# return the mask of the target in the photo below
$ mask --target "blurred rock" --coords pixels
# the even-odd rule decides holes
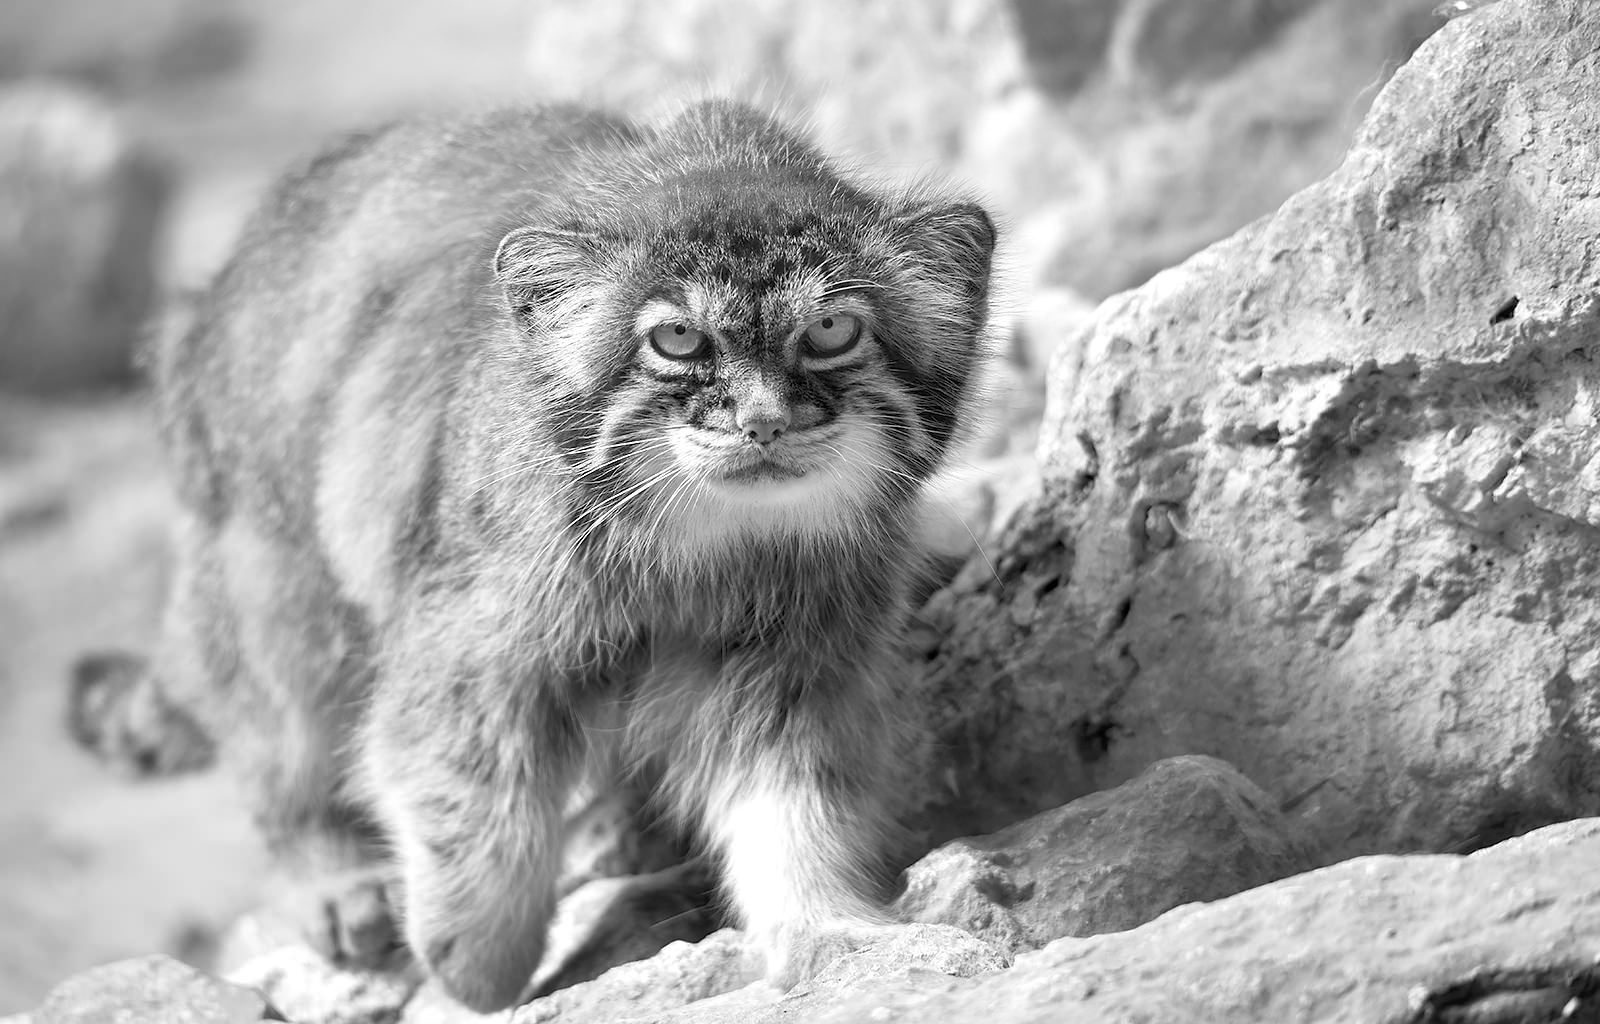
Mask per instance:
[[[153,303],[156,253],[170,184],[165,170],[135,144],[113,109],[91,95],[59,84],[36,81],[0,85],[0,389],[50,391],[97,385],[125,378],[131,371],[133,350]]]
[[[1321,0],[1315,3],[1176,0],[1130,5],[1113,57],[1116,73],[1103,89],[1090,90],[1061,110],[1033,108],[1015,98],[993,107],[970,137],[974,154],[986,153],[1032,173],[1024,198],[1037,217],[1055,223],[1053,250],[1038,255],[1040,279],[1069,286],[1096,300],[1138,284],[1276,208],[1291,195],[1332,171],[1344,157],[1359,119],[1385,79],[1438,24],[1430,0]],[[1233,10],[1232,19],[1249,23],[1256,12],[1307,8],[1292,20],[1280,12],[1242,36],[1198,28],[1188,20],[1218,7]],[[1172,95],[1149,95],[1147,83],[1171,85],[1181,77],[1183,88]],[[975,167],[968,173],[985,182],[1000,171]],[[1248,54],[1228,55],[1233,47],[1250,48]]]
[[[1190,755],[1157,762],[1128,784],[1085,797],[983,837],[956,840],[934,851],[908,870],[908,886],[895,907],[901,919],[955,925],[1015,953],[1035,948],[1062,936],[1084,936],[1133,928],[1180,904],[1214,900],[1309,869],[1316,862],[1312,852],[1258,787],[1223,761]]]
[[[1124,77],[1145,79],[1165,88],[1182,81],[1212,76],[1233,66],[1264,46],[1282,26],[1320,0],[1126,0],[1113,44],[1111,63]]]
[[[679,1024],[924,1020],[994,1024],[1203,1020],[1220,1024],[1333,1024],[1338,1021],[1583,1021],[1591,1019],[1600,982],[1600,882],[1592,868],[1600,856],[1600,819],[1556,825],[1468,857],[1446,855],[1361,858],[1264,886],[1217,902],[1184,906],[1136,929],[1084,938],[1066,938],[1018,958],[1009,970],[1005,952],[951,927],[904,926],[886,940],[848,954],[811,983],[784,996],[752,978],[758,962],[737,933],[721,932],[696,946],[673,944],[654,960],[621,967],[596,980],[511,1012],[479,1018],[424,993],[404,1008],[404,1024],[655,1021]],[[162,1004],[163,1016],[136,1016],[140,1004],[102,1004],[93,1017],[35,1015],[35,1022],[92,1020],[228,1022],[261,1019],[258,1015],[190,1015]],[[291,1019],[353,1022],[396,1018],[367,1015],[358,1002],[339,1009],[330,1001],[328,1015]],[[181,968],[184,988],[259,998]],[[165,972],[178,965],[152,957]]]
[[[1329,853],[1474,848],[1551,820],[1600,811],[1600,447],[1600,289],[1591,254],[1600,219],[1589,196],[1600,132],[1589,54],[1600,48],[1600,8],[1582,2],[1502,2],[1450,23],[1385,88],[1340,171],[1240,234],[1099,309],[1094,322],[1055,364],[1042,442],[1043,492],[1008,525],[988,562],[973,561],[922,613],[944,640],[923,674],[938,738],[923,824],[934,838],[991,831],[1019,817],[1126,780],[1156,760],[1189,751],[1219,755],[1260,781]]]
[[[163,86],[183,87],[237,70],[250,53],[253,42],[248,21],[235,4],[213,0],[142,0],[98,5],[90,18],[58,0],[8,0],[0,20],[0,78],[46,77],[81,84],[122,96]]]
[[[913,176],[931,164],[959,159],[965,125],[985,97],[1021,80],[1024,68],[1002,0],[928,0],[914,4],[826,0],[682,0],[666,5],[635,4],[620,0],[549,0],[539,5],[529,40],[526,68],[535,93],[554,96],[582,95],[617,104],[633,113],[644,113],[711,92],[744,96],[814,123],[825,149],[864,156],[874,171]]]
[[[1123,0],[1009,0],[1017,35],[1026,59],[1030,82],[1057,100],[1067,98],[1083,87],[1090,78],[1104,67],[1113,30],[1119,15],[1126,5]]]
[[[72,977],[52,990],[41,1006],[30,1015],[33,1024],[238,1024],[263,1020],[281,1020],[258,992],[218,980],[166,956],[154,955],[105,965]]]
[[[229,972],[228,981],[260,991],[278,1011],[295,1024],[391,1024],[400,1018],[401,1012],[421,982],[420,975],[413,970],[386,972],[347,970],[335,966],[311,949],[298,945],[283,947],[256,958]]]

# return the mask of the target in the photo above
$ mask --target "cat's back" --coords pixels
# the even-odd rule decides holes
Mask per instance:
[[[463,119],[419,119],[349,136],[282,179],[245,228],[232,258],[204,297],[187,329],[160,340],[155,365],[166,437],[184,499],[204,519],[219,519],[244,509],[290,533],[312,531],[321,454],[355,421],[410,418],[413,435],[432,427],[471,343],[492,313],[492,256],[505,227],[581,184],[587,163],[636,144],[642,136],[630,123],[578,107],[502,109]],[[390,446],[394,470],[405,474],[406,445]]]

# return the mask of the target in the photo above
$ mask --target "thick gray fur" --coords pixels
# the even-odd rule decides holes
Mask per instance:
[[[184,509],[177,577],[152,675],[171,700],[193,710],[247,784],[266,837],[288,865],[303,873],[380,872],[413,951],[456,999],[482,1011],[514,1002],[540,958],[559,868],[563,814],[574,799],[642,771],[660,782],[659,802],[718,858],[732,908],[769,945],[772,978],[787,985],[806,973],[823,936],[878,920],[868,893],[892,823],[892,792],[907,767],[894,652],[915,564],[919,487],[940,466],[966,419],[984,323],[993,227],[978,206],[921,190],[889,193],[844,179],[808,143],[753,109],[708,102],[656,128],[562,106],[504,111],[466,121],[405,123],[351,138],[282,182],[252,222],[187,332],[166,340],[155,361],[165,441]],[[743,507],[701,495],[660,438],[674,431],[736,444],[757,412],[794,435],[833,438],[823,471],[850,489]],[[637,320],[650,303],[688,304],[716,297],[716,354],[690,366],[652,357]],[[871,334],[838,366],[805,354],[796,309],[823,309],[844,295]]]

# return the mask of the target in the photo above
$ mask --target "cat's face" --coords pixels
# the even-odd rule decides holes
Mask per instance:
[[[594,508],[613,518],[706,540],[744,529],[821,533],[908,498],[936,468],[952,440],[969,389],[983,324],[992,228],[982,211],[968,203],[885,212],[858,195],[844,201],[806,183],[784,182],[782,187],[709,189],[658,201],[629,231],[515,231],[500,248],[501,271],[529,343],[543,353],[551,403],[562,406],[555,434],[565,459],[594,492]],[[519,293],[515,281],[536,284]]]

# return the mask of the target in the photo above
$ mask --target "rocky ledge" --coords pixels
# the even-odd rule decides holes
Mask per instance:
[[[99,968],[63,984],[35,1014],[5,1024],[74,1024],[113,1019],[131,1024],[231,1024],[259,1020],[388,1024],[647,1022],[682,1024],[800,1021],[1100,1022],[1362,1022],[1366,1024],[1584,1024],[1600,1017],[1600,818],[1557,824],[1471,855],[1369,856],[1276,881],[1215,902],[1184,904],[1133,930],[1058,940],[1013,958],[1005,945],[948,925],[906,924],[894,938],[847,954],[811,983],[783,996],[752,977],[756,960],[735,932],[721,932],[695,945],[674,943],[653,959],[628,965],[514,1011],[483,1018],[464,1012],[433,991],[368,976],[340,975],[289,950],[270,959],[294,971],[247,969],[267,991],[217,981],[161,956]]]

